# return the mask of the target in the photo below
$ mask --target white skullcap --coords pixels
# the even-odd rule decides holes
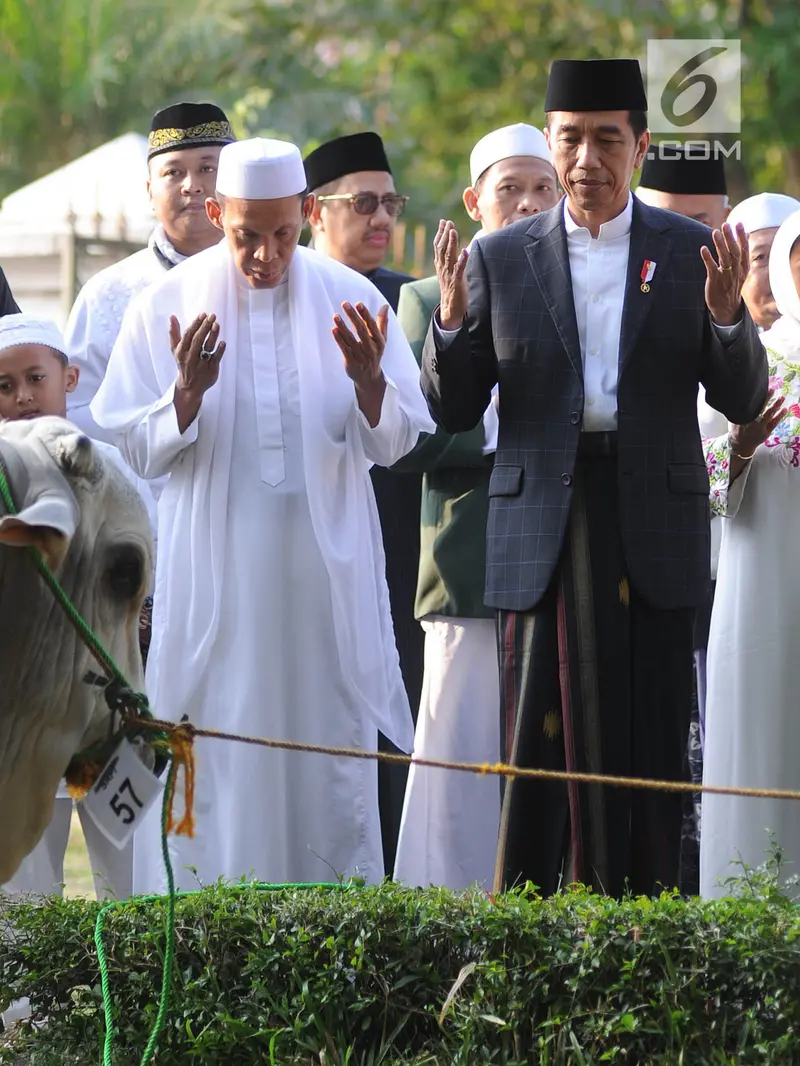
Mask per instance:
[[[800,201],[784,194],[762,193],[750,197],[737,204],[728,217],[727,222],[733,227],[742,222],[747,234],[763,229],[779,227],[788,217],[800,208]]]
[[[791,270],[790,259],[792,247],[800,235],[800,210],[796,210],[781,223],[771,248],[769,260],[769,274],[770,286],[780,314],[794,320],[795,324],[800,324],[800,296]]]
[[[480,139],[471,152],[470,161],[471,184],[474,186],[482,174],[495,163],[507,158],[523,156],[541,158],[552,165],[552,156],[543,131],[522,122],[497,129]]]
[[[301,154],[298,148],[290,142],[275,139],[253,138],[232,143],[223,147],[220,153],[217,172],[216,189],[219,194],[237,199],[252,200],[277,199],[301,194],[306,188],[306,178]]]
[[[0,317],[0,351],[20,345],[41,345],[51,348],[66,360],[66,346],[62,335],[55,323],[50,320],[25,313],[16,313]]]

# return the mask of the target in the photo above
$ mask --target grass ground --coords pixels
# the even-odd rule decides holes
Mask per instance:
[[[65,894],[70,897],[94,897],[94,890],[87,850],[77,813],[73,812],[70,837],[65,862]]]

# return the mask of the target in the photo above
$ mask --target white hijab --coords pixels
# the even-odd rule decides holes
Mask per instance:
[[[760,337],[764,345],[792,362],[800,361],[800,295],[791,271],[790,258],[792,248],[800,235],[800,209],[788,217],[779,228],[770,251],[769,268],[770,285],[780,316],[776,323]]]

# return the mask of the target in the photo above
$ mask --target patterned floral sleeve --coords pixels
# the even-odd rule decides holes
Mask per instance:
[[[728,515],[728,495],[730,484],[730,461],[731,457],[730,434],[726,434],[712,438],[704,438],[703,443],[709,476],[710,488],[710,501],[712,518],[718,516],[724,517]]]

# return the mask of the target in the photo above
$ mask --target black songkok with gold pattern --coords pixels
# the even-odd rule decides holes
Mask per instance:
[[[209,103],[179,103],[158,111],[154,116],[148,137],[148,160],[161,153],[183,149],[216,145],[223,146],[236,140],[234,133],[225,113],[216,105]]]

